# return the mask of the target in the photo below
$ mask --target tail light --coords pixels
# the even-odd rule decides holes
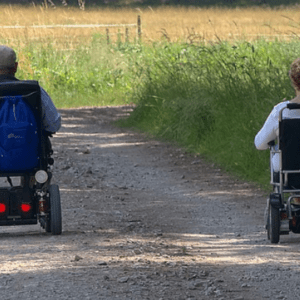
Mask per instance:
[[[35,206],[33,205],[32,198],[31,190],[20,187],[16,187],[13,191],[10,191],[10,201],[13,205],[14,209],[13,214],[21,216],[21,218],[29,219],[32,218],[35,211]]]
[[[29,213],[30,212],[32,208],[31,204],[27,203],[22,203],[21,206],[21,211],[26,214],[27,213]]]
[[[19,210],[21,214],[22,218],[31,218],[32,216],[33,210],[32,203],[23,202],[19,204]]]
[[[7,191],[0,190],[0,218],[2,219],[6,219],[9,214],[10,207],[9,206],[9,192]]]
[[[2,216],[6,214],[7,209],[7,205],[4,203],[0,203],[0,216]]]

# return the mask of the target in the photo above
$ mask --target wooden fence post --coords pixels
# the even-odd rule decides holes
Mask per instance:
[[[141,19],[139,14],[137,20],[137,25],[138,37],[138,41],[141,42]]]
[[[117,35],[117,43],[120,45],[122,41],[121,37],[122,35],[121,36],[121,31],[119,27]]]
[[[125,42],[128,43],[129,41],[129,31],[127,26],[125,29]]]
[[[109,34],[109,30],[107,27],[106,29],[107,43],[108,45],[110,43]]]

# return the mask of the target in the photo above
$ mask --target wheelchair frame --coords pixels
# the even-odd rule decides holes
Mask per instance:
[[[280,110],[279,115],[279,128],[278,149],[276,149],[275,141],[269,142],[270,150],[271,182],[273,186],[273,193],[271,193],[267,201],[266,216],[266,226],[268,238],[273,243],[278,243],[280,239],[280,235],[287,235],[291,230],[295,233],[300,233],[300,205],[293,203],[293,199],[300,198],[300,188],[292,188],[289,184],[289,175],[294,174],[300,174],[300,170],[283,170],[283,160],[281,146],[281,131],[280,125],[283,120],[282,114],[285,109],[300,109],[300,104],[294,103],[289,103],[287,106]],[[274,180],[275,173],[272,167],[272,156],[279,153],[279,182]],[[291,194],[287,198],[285,194]],[[299,187],[300,185],[300,175],[299,176]],[[288,121],[292,119],[284,119]]]
[[[0,177],[7,177],[11,187],[0,187],[0,226],[23,225],[40,224],[46,231],[56,235],[62,234],[62,223],[59,187],[55,184],[51,184],[52,173],[50,169],[54,162],[51,156],[53,153],[49,139],[52,135],[43,131],[41,124],[42,116],[41,105],[40,88],[37,82],[33,81],[10,81],[6,82],[0,82],[0,100],[7,96],[13,96],[22,95],[30,105],[35,117],[39,124],[37,130],[40,142],[38,151],[39,155],[39,161],[38,166],[32,169],[25,171],[0,172]],[[23,177],[23,185],[17,186],[13,186],[10,177]],[[44,182],[37,180],[37,173],[41,171],[46,178]],[[30,179],[35,178],[32,183],[30,187]]]

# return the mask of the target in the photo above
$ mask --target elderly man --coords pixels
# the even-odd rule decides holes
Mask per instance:
[[[43,130],[44,130],[50,133],[54,133],[58,131],[61,125],[61,117],[53,103],[50,97],[42,87],[41,89],[42,118],[43,126]],[[18,63],[16,60],[16,55],[15,51],[11,48],[4,45],[0,45],[0,82],[13,81],[19,81],[15,76],[18,67]]]

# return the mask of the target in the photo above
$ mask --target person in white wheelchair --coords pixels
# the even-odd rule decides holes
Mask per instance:
[[[292,84],[295,90],[295,97],[289,101],[285,99],[274,107],[269,115],[260,131],[256,134],[254,142],[255,146],[258,150],[263,150],[270,149],[271,184],[273,185],[273,192],[267,200],[267,205],[265,213],[265,221],[268,237],[272,243],[279,243],[279,235],[288,234],[290,230],[296,233],[300,233],[300,150],[300,120],[300,58],[297,58],[291,65],[289,75]]]
[[[295,98],[288,100],[285,99],[281,102],[275,106],[269,115],[260,131],[256,134],[254,144],[258,150],[264,150],[269,149],[269,142],[274,141],[278,138],[279,130],[279,124],[278,122],[280,110],[285,107],[290,103],[296,103],[300,104],[300,58],[298,58],[291,64],[291,68],[289,72],[289,75],[296,94]],[[283,113],[283,118],[300,118],[300,110],[285,110]],[[277,172],[279,171],[279,155],[275,154],[272,159],[272,166],[274,171]]]

